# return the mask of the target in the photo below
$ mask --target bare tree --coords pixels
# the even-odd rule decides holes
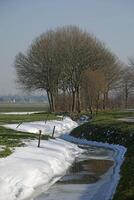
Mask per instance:
[[[51,111],[55,111],[55,98],[57,99],[58,95],[62,93],[65,98],[66,94],[72,101],[71,111],[81,112],[81,85],[83,77],[83,73],[88,69],[101,69],[105,75],[105,79],[110,82],[106,81],[108,90],[111,84],[110,80],[116,80],[111,77],[115,77],[115,71],[113,70],[116,65],[116,59],[110,51],[105,47],[103,43],[98,40],[92,35],[82,30],[75,26],[66,26],[64,27],[58,28],[53,31],[51,30],[43,34],[36,39],[29,48],[25,54],[19,53],[16,57],[15,62],[15,66],[17,74],[18,81],[25,89],[30,90],[45,90],[47,93],[50,109]],[[114,75],[109,78],[109,73],[106,73],[107,69]]]
[[[117,88],[118,86],[119,88],[119,83],[121,79],[121,65],[119,61],[118,60],[115,55],[109,52],[106,53],[108,53],[107,57],[104,57],[107,59],[104,63],[101,69],[100,69],[103,74],[104,74],[105,80],[105,89],[103,95],[103,109],[105,109],[108,103],[109,93],[112,90]]]
[[[60,79],[62,84],[62,89],[64,86],[64,90],[70,91],[72,95],[72,109],[73,113],[76,109],[79,113],[81,110],[81,96],[80,98],[81,83],[83,76],[84,71],[87,69],[94,69],[94,70],[99,68],[108,67],[110,63],[110,65],[114,65],[116,62],[116,57],[105,47],[103,43],[96,39],[94,36],[82,31],[77,27],[67,26],[69,27],[64,27],[59,29],[59,31],[57,31],[58,35],[57,40],[59,40],[59,46],[62,46],[62,51],[61,51],[64,58],[62,58],[62,66],[64,69],[64,76]]]
[[[122,84],[121,85],[123,89],[124,99],[124,105],[126,109],[128,106],[128,100],[130,95],[134,93],[134,61],[133,59],[129,59],[129,66],[125,66],[127,67],[123,70],[122,78],[122,82],[121,82]]]
[[[96,113],[97,113],[100,106],[101,106],[102,100],[102,94],[104,93],[105,87],[105,78],[103,73],[99,70],[88,70],[90,69],[86,70],[83,76],[82,87],[82,92],[83,100],[82,98],[84,105],[85,109],[89,109],[91,114],[94,112],[92,111],[96,111]]]
[[[26,54],[26,55],[19,53],[16,57],[15,62],[15,66],[17,74],[18,82],[27,90],[36,90],[40,89],[41,90],[45,90],[47,93],[49,103],[50,107],[50,110],[54,112],[55,108],[54,96],[58,87],[58,83],[59,71],[56,62],[57,62],[56,51],[56,47],[54,37],[54,32],[50,31],[46,33],[45,33],[35,40],[28,50]]]

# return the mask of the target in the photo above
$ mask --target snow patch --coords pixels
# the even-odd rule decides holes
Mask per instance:
[[[4,145],[0,145],[0,151],[3,151],[5,147]]]
[[[26,132],[35,133],[35,134],[39,133],[39,130],[43,131],[42,132],[42,134],[52,135],[53,129],[55,125],[55,132],[54,136],[57,137],[59,137],[61,135],[71,131],[74,128],[78,126],[78,124],[70,118],[68,117],[64,117],[63,120],[55,120],[47,121],[45,124],[45,121],[26,122],[22,123],[17,129],[18,124],[9,124],[3,125],[4,127],[12,129],[19,131]]]
[[[118,120],[120,121],[133,123],[134,121],[134,117],[128,117],[126,118],[119,118]]]
[[[11,115],[27,115],[39,113],[42,113],[44,111],[35,111],[31,112],[0,112],[0,114]]]
[[[53,127],[56,126],[55,135],[56,137],[60,136],[61,139],[52,140],[46,141],[41,141],[41,148],[37,148],[37,141],[26,142],[27,147],[20,147],[16,148],[14,153],[10,156],[6,158],[0,159],[0,196],[1,200],[22,200],[32,198],[35,193],[38,194],[43,187],[43,191],[47,190],[50,186],[63,176],[68,168],[74,160],[83,150],[79,149],[75,144],[69,143],[72,142],[79,144],[89,145],[108,148],[113,149],[115,152],[114,156],[115,164],[104,180],[100,184],[93,194],[93,198],[88,195],[88,198],[92,200],[94,199],[99,200],[107,200],[112,199],[116,189],[116,187],[120,178],[120,167],[124,159],[126,148],[122,146],[99,142],[83,140],[76,138],[64,133],[67,133],[74,128],[78,126],[78,124],[70,119],[67,117],[62,120],[55,120],[49,121],[45,124],[43,121],[35,122],[24,123],[19,126],[17,130],[27,132],[38,133],[41,129],[43,134],[52,134]],[[4,127],[15,129],[15,131],[18,124],[9,124]]]
[[[43,186],[43,191],[48,189],[51,185],[63,176],[68,168],[72,163],[77,156],[83,151],[77,147],[77,145],[64,141],[60,139],[52,140],[47,141],[41,141],[41,147],[37,149],[37,141],[27,142],[27,147],[20,147],[16,148],[13,154],[6,158],[0,159],[0,200],[22,200],[31,198],[37,191],[39,187]]]

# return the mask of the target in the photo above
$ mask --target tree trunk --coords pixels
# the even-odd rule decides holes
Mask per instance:
[[[52,107],[51,110],[52,108],[52,112],[55,112],[55,101],[54,96],[51,91],[50,95],[51,99],[51,103]]]
[[[90,111],[91,116],[93,113],[93,107],[92,109],[93,103],[91,95],[89,98],[88,96],[88,107]]]
[[[66,93],[64,89],[63,92],[63,103],[62,101],[63,105],[63,110],[64,112],[67,111],[67,106],[66,97]]]
[[[51,112],[52,111],[52,107],[51,100],[50,93],[47,89],[47,96],[49,104],[49,108]]]
[[[96,102],[96,116],[98,114],[99,104],[99,100],[100,96],[98,92]]]
[[[72,91],[72,112],[75,112],[76,106],[76,92],[74,91]]]
[[[108,99],[108,91],[106,91],[105,94],[105,108],[109,107],[108,102],[109,104]]]
[[[55,103],[54,94],[53,96],[52,92],[49,91],[51,90],[47,90],[47,95],[49,104],[50,112],[55,112]]]
[[[128,88],[126,83],[125,85],[125,108],[129,107],[128,106]]]
[[[104,91],[103,98],[103,110],[107,109],[106,108],[106,93]]]
[[[81,104],[80,91],[80,87],[79,85],[76,89],[76,100],[77,112],[80,113],[81,111]]]
[[[92,106],[90,104],[89,108],[91,116],[93,113]]]

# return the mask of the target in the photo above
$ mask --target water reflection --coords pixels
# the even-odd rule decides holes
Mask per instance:
[[[70,199],[73,200],[80,199],[80,197],[84,192],[87,186],[89,185],[93,186],[99,182],[104,174],[113,166],[114,162],[112,159],[113,153],[113,151],[109,149],[89,146],[80,146],[80,147],[85,149],[85,152],[78,157],[72,166],[67,172],[65,176],[62,178],[53,186],[46,192],[40,195],[36,200],[62,200],[62,199],[66,200]],[[86,198],[84,199],[88,199],[89,194],[91,196],[94,191],[93,192],[94,188],[90,191],[88,191],[88,194]],[[97,184],[95,188],[97,189]]]

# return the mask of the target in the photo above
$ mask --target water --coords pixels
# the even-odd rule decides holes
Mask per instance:
[[[70,168],[67,172],[65,176],[63,177],[54,185],[47,191],[43,193],[34,200],[79,200],[77,199],[83,200],[92,199],[92,198],[97,192],[104,183],[110,176],[108,172],[114,165],[113,157],[114,153],[113,151],[109,149],[96,147],[88,146],[80,146],[80,147],[85,149],[85,152],[78,157]],[[94,197],[93,200],[95,200]]]

